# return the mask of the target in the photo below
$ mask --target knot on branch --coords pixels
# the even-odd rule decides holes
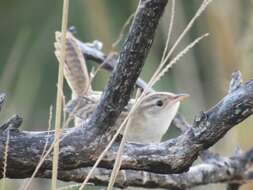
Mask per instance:
[[[103,46],[103,43],[101,41],[95,40],[93,42],[89,43],[85,43],[87,46],[93,49],[100,50],[102,50]]]
[[[210,126],[211,124],[208,120],[208,115],[204,112],[202,111],[196,115],[194,119],[193,125],[193,129],[195,136],[199,136],[200,135],[206,130],[206,128]]]
[[[18,129],[21,125],[23,121],[23,118],[20,116],[16,114],[16,115],[11,116],[6,122],[0,125],[0,131],[2,132],[6,130],[6,129],[13,130],[18,130]]]
[[[5,93],[1,93],[0,96],[0,112],[2,110],[2,106],[3,106],[7,96],[6,95]]]
[[[234,151],[233,155],[236,157],[241,157],[243,154],[243,152],[240,146],[238,144]]]
[[[7,129],[13,130],[17,130],[21,125],[23,121],[23,118],[20,116],[16,114],[12,116],[6,121],[6,122],[0,125],[0,132],[4,132]],[[0,96],[0,112],[6,100],[6,96],[7,97],[5,93],[1,93]]]
[[[228,93],[232,93],[233,92],[241,86],[242,82],[241,76],[241,72],[239,71],[235,71],[237,72],[233,72],[232,75],[229,87],[229,89]]]

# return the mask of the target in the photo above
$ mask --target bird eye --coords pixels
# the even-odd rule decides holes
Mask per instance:
[[[157,106],[162,107],[163,106],[163,102],[160,100],[159,99],[156,103]]]

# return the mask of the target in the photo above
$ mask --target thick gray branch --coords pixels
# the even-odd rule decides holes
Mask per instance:
[[[121,170],[117,178],[115,185],[119,187],[136,186],[147,188],[164,188],[172,190],[182,190],[193,187],[213,183],[224,183],[229,182],[231,187],[239,186],[249,180],[249,176],[247,174],[252,163],[253,151],[253,147],[250,151],[242,155],[228,158],[221,157],[218,159],[214,159],[210,162],[201,164],[191,167],[189,171],[185,173],[179,174],[157,174],[148,172],[128,170]],[[59,171],[59,179],[66,181],[70,181],[81,182],[84,180],[90,169],[91,168],[81,168],[77,169],[71,170],[62,171],[64,170]],[[111,170],[101,168],[97,168],[93,176],[90,180],[95,185],[105,185],[108,183]],[[39,175],[39,177],[50,178],[51,176],[51,170],[47,170]],[[250,157],[252,159],[246,159]]]
[[[92,115],[91,118],[85,127],[86,130],[92,131],[93,135],[85,138],[89,138],[91,142],[99,135],[109,129],[115,122],[117,118],[121,112],[127,104],[130,98],[131,93],[133,90],[137,79],[141,71],[148,53],[152,44],[156,28],[161,17],[165,7],[167,3],[167,0],[141,0],[138,7],[132,24],[126,40],[123,45],[118,57],[116,66],[112,74],[100,100],[96,109]]]
[[[110,129],[120,112],[127,103],[151,45],[156,27],[160,17],[167,2],[166,0],[142,0],[130,31],[117,60],[117,64],[100,102],[89,123],[86,123],[85,127],[76,127],[71,129],[65,130],[60,144],[59,169],[61,172],[70,171],[75,171],[93,165],[101,151],[107,144],[111,133],[106,129]],[[127,144],[123,156],[122,169],[130,170],[135,175],[134,170],[142,170],[155,173],[154,175],[177,173],[188,171],[194,161],[201,152],[214,144],[225,135],[227,131],[253,113],[253,79],[244,84],[236,85],[221,101],[208,111],[202,112],[196,117],[192,128],[183,128],[184,133],[177,138],[156,144]],[[10,139],[8,151],[7,170],[6,176],[10,178],[23,178],[30,177],[38,163],[44,149],[44,145],[48,142],[48,148],[53,143],[54,137],[54,132],[33,132],[19,131],[15,128],[10,128]],[[113,165],[116,152],[118,145],[115,144],[100,164],[100,168],[111,169]],[[7,129],[0,131],[0,165],[2,169],[7,133]],[[38,176],[45,174],[51,170],[52,164],[52,155],[49,155],[39,171]],[[18,121],[17,128],[21,124]],[[9,122],[7,126],[9,130]]]
[[[127,143],[123,157],[122,169],[141,170],[162,174],[177,173],[189,170],[193,162],[201,152],[211,146],[224,136],[228,130],[251,115],[253,111],[253,79],[243,84],[238,88],[226,96],[215,106],[206,112],[202,112],[195,120],[193,127],[186,130],[183,134],[176,138],[157,144],[135,144]],[[10,130],[10,139],[8,157],[8,161],[7,176],[11,178],[20,178],[29,177],[38,163],[48,137],[48,147],[53,141],[54,136],[53,132],[48,133],[44,132],[23,132],[15,130]],[[87,133],[83,128],[77,127],[65,131],[63,139],[60,145],[60,151],[59,170],[67,170],[85,167],[92,166],[97,158],[101,146],[105,146],[104,141],[98,140],[89,145],[86,137]],[[103,160],[100,167],[111,169],[113,165],[116,152],[117,144],[112,148],[108,153]],[[0,133],[0,148],[1,152],[0,159],[3,164],[3,154],[5,146],[6,136],[6,130]],[[47,170],[51,170],[51,157],[50,155],[42,166],[40,172]],[[96,155],[90,152],[98,152]],[[103,139],[103,134],[100,138]]]

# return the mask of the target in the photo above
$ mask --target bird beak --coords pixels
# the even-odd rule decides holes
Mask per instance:
[[[180,101],[181,101],[189,97],[191,95],[184,93],[179,93],[181,94],[176,94],[174,98],[175,100]]]

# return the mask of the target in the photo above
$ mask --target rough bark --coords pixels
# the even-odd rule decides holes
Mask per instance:
[[[115,185],[119,187],[135,186],[147,188],[164,188],[172,190],[182,190],[198,186],[203,185],[214,183],[229,183],[230,190],[235,189],[253,178],[249,174],[249,168],[248,166],[252,164],[253,152],[253,147],[248,152],[230,157],[221,157],[217,156],[210,158],[204,163],[192,166],[188,172],[180,174],[157,174],[149,172],[128,170],[121,170],[116,181]],[[81,168],[77,169],[64,171],[59,171],[59,178],[64,181],[71,181],[82,182],[85,178],[88,173],[90,168]],[[93,176],[90,181],[92,183],[95,185],[105,185],[108,183],[111,170],[101,168],[97,168]],[[42,175],[41,173],[39,177],[50,178],[51,174],[51,170],[46,170]]]
[[[196,117],[191,127],[184,123],[180,123],[183,133],[176,138],[161,143],[153,144],[138,144],[128,143],[126,144],[121,168],[125,170],[128,176],[132,176],[135,178],[128,178],[121,185],[133,185],[149,187],[163,187],[168,186],[169,182],[161,183],[161,179],[172,177],[176,180],[184,181],[184,186],[187,182],[187,175],[194,174],[194,167],[198,167],[197,171],[209,172],[204,168],[211,165],[204,165],[194,166],[189,170],[193,163],[200,154],[214,144],[225,135],[227,131],[245,119],[253,113],[253,79],[241,85],[240,75],[237,72],[233,77],[228,94],[212,108],[205,112],[201,112]],[[167,2],[166,0],[142,0],[139,6],[128,36],[117,59],[115,68],[98,106],[91,118],[83,127],[76,127],[63,131],[62,138],[60,144],[59,167],[59,179],[64,180],[72,180],[64,175],[76,174],[80,174],[81,171],[86,172],[85,168],[93,165],[102,149],[106,146],[112,134],[113,124],[128,101],[133,88],[141,70],[153,40],[155,30],[164,8]],[[0,166],[3,168],[5,146],[8,132],[10,136],[9,141],[6,177],[12,178],[23,178],[30,177],[37,165],[46,144],[48,149],[54,141],[54,131],[44,132],[35,132],[21,131],[17,128],[23,123],[19,116],[15,116],[0,126]],[[228,168],[233,168],[236,174],[238,168],[242,167],[238,161],[242,161],[240,156],[235,159],[231,157],[228,165],[226,160],[219,160],[218,164],[210,163],[204,164],[212,164],[214,175],[217,171],[226,172],[215,181],[222,181],[223,177],[230,176]],[[115,143],[112,148],[107,154],[99,166],[103,172],[101,176],[108,173],[113,166],[115,156],[118,145]],[[52,155],[50,154],[42,165],[37,175],[41,177],[50,177],[52,165]],[[100,180],[92,178],[96,184],[106,183],[108,179]],[[144,175],[148,175],[147,181],[137,181]],[[206,181],[202,178],[199,184],[209,183],[213,181]],[[0,96],[0,109],[2,103],[5,96]],[[181,188],[179,181],[174,182]],[[175,174],[175,173],[187,172],[184,174]],[[224,167],[219,166],[224,162]],[[253,176],[250,172],[248,176]],[[79,176],[82,180],[84,176]],[[197,184],[197,182],[192,182],[192,184]],[[75,182],[79,179],[73,179]],[[249,159],[246,155],[244,158]],[[2,171],[0,175],[2,178]]]
[[[248,117],[253,111],[253,80],[240,85],[226,96],[217,104],[209,110],[200,114],[196,117],[192,128],[188,129],[178,137],[158,144],[135,144],[127,143],[123,157],[122,169],[142,170],[162,174],[179,173],[188,170],[191,165],[201,152],[211,146],[224,136],[228,130]],[[8,161],[7,176],[11,178],[20,178],[29,177],[33,171],[39,160],[48,137],[48,146],[52,144],[54,136],[53,132],[35,132],[19,131],[14,127],[10,132],[10,139],[8,155]],[[86,137],[87,133],[80,127],[76,127],[64,131],[62,140],[60,144],[60,151],[59,170],[66,170],[93,165],[98,155],[90,153],[101,148],[101,141],[97,141],[92,144],[88,144]],[[116,152],[117,144],[108,152],[99,167],[112,168]],[[7,130],[3,130],[0,135],[1,164],[3,162],[3,152],[5,145]],[[41,168],[41,172],[51,169],[51,162],[52,156],[49,156]]]
[[[133,22],[131,26],[126,40],[123,45],[118,57],[116,66],[103,93],[100,101],[96,109],[92,115],[87,125],[92,127],[85,127],[90,130],[91,129],[99,131],[100,134],[112,126],[121,112],[127,104],[129,100],[132,91],[144,64],[145,58],[146,58],[152,44],[155,32],[160,18],[162,14],[167,3],[167,0],[156,0],[152,1],[146,0],[141,0],[137,9]]]

